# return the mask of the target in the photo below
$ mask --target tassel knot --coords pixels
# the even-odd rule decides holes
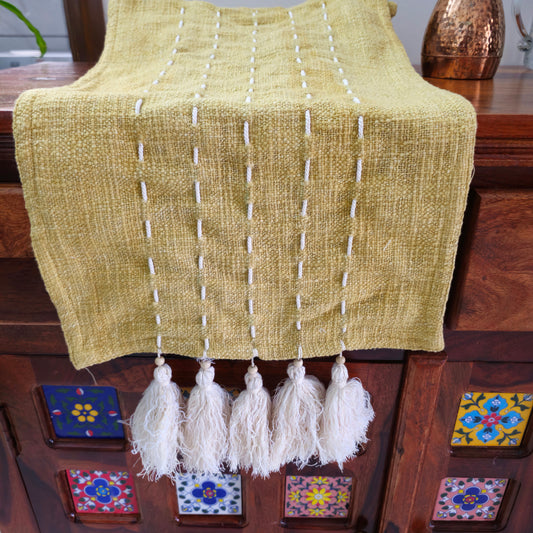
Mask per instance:
[[[200,361],[200,369],[195,376],[195,380],[198,386],[206,388],[213,384],[214,380],[215,372],[214,367],[212,366],[210,361]]]
[[[255,394],[262,390],[263,386],[263,382],[262,377],[258,372],[257,366],[249,366],[246,374],[244,379],[247,389],[251,392]]]
[[[157,366],[154,370],[153,374],[154,378],[159,384],[164,386],[170,384],[172,375],[171,368],[167,365],[164,364],[160,366]]]
[[[347,383],[349,375],[348,376],[348,371],[345,365],[345,359],[342,355],[338,355],[336,361],[331,372],[331,381],[336,384],[340,388],[345,387]]]

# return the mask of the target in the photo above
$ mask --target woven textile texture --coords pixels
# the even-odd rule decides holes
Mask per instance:
[[[162,351],[196,357],[284,359],[332,355],[346,349],[391,348],[433,351],[443,349],[442,322],[472,168],[476,119],[472,106],[461,97],[432,87],[416,74],[392,28],[388,3],[384,0],[310,0],[293,8],[223,9],[204,2],[172,0],[111,0],[105,50],[97,66],[70,87],[25,92],[17,102],[14,121],[17,155],[32,232],[33,248],[50,295],[57,308],[73,363],[80,368],[131,353]]]

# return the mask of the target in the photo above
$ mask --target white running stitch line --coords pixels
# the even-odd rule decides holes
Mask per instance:
[[[140,184],[142,203],[143,207],[142,212],[144,220],[146,238],[150,241],[152,237],[152,230],[150,220],[148,219],[144,205],[148,203],[148,194],[146,182],[141,179]],[[154,303],[159,305],[159,295],[154,278],[156,273],[153,259],[150,252],[149,244],[147,244],[148,258],[148,267],[151,277],[151,285]],[[160,356],[162,351],[162,337],[160,329],[161,323],[161,317],[158,311],[155,315],[155,322],[157,327],[156,336],[156,347],[157,355]],[[144,145],[142,141],[138,141],[137,151],[137,155],[139,163],[144,162]],[[167,74],[167,70],[163,69],[149,87],[143,90],[144,93],[148,93],[151,87],[159,84],[160,79]],[[136,117],[141,114],[144,103],[143,98],[138,98],[135,103],[134,110]],[[170,68],[175,62],[171,59],[166,63]],[[180,41],[180,36],[178,33],[175,38],[175,45]],[[178,25],[180,29],[183,27],[183,18],[181,18]],[[177,48],[173,48],[171,54],[174,55],[178,52]],[[185,14],[185,10],[183,6],[180,11],[180,15]],[[140,173],[142,167],[138,167]]]
[[[336,55],[333,37],[333,31],[331,26],[327,22],[328,18],[325,1],[322,5],[324,19],[327,25],[328,39],[330,45],[329,49],[331,53],[333,62],[339,64],[338,58]],[[347,285],[348,276],[349,260],[352,254],[353,242],[353,234],[349,234],[346,255],[346,265],[342,279],[342,287],[344,292]],[[347,78],[345,76],[344,70],[340,65],[337,69],[347,93],[351,98],[353,103],[360,104],[360,100],[354,95]],[[344,316],[346,312],[346,300],[342,299],[340,308],[342,320],[342,335],[346,335],[347,327],[344,321]],[[356,172],[356,183],[360,183],[362,178],[363,161],[361,157],[357,158]],[[362,141],[364,138],[364,119],[361,114],[358,118],[358,139]],[[350,219],[355,219],[356,214],[357,202],[356,198],[353,198],[350,208]],[[340,338],[341,351],[345,351],[346,347],[343,338]]]

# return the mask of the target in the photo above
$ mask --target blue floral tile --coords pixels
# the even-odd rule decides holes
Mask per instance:
[[[124,439],[124,427],[119,423],[121,416],[116,389],[112,387],[88,386],[81,387],[71,386],[59,386],[43,385],[42,388],[55,433],[58,438],[111,438]]]
[[[462,396],[451,442],[452,446],[519,446],[523,438],[533,405],[533,395],[528,393],[467,392]]]
[[[492,478],[443,478],[439,488],[439,493],[433,514],[433,521],[495,521],[508,483],[508,479]]]
[[[237,474],[199,475],[186,473],[176,475],[176,484],[179,510],[179,514],[198,515],[242,515],[242,491],[241,476]]]

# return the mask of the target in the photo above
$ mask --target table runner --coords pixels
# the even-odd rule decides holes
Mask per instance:
[[[67,87],[27,91],[17,101],[14,118],[17,159],[31,226],[33,248],[48,291],[57,309],[74,366],[81,368],[130,353],[161,352],[217,359],[286,359],[332,355],[344,349],[390,348],[437,351],[443,348],[442,322],[472,169],[476,119],[472,106],[459,96],[430,86],[413,70],[391,24],[389,6],[385,0],[309,0],[293,8],[225,9],[204,2],[172,0],[111,0],[104,53],[97,65],[78,81]]]

